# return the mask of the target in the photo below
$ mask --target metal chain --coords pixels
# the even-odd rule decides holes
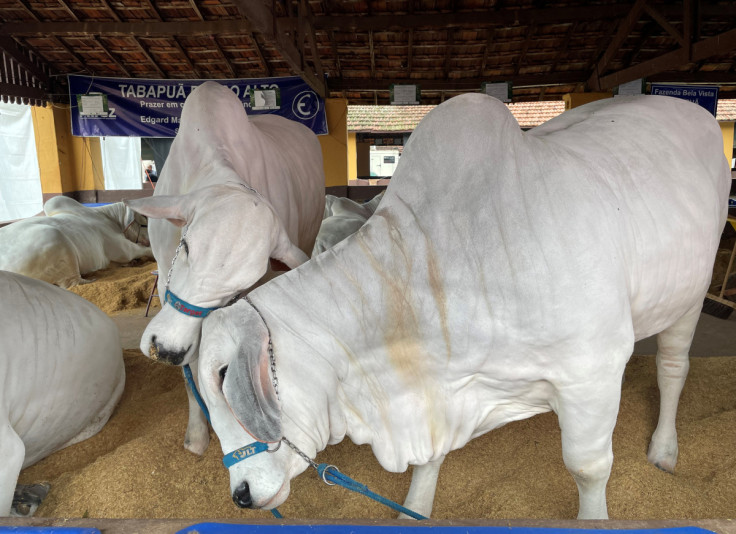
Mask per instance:
[[[179,243],[175,251],[175,253],[172,259],[170,268],[167,275],[166,282],[166,289],[168,290],[173,269],[176,260],[179,254],[180,250],[183,245],[184,240],[189,226],[185,227],[183,232]]]
[[[284,442],[302,458],[313,468],[318,469],[318,464],[311,459],[304,453],[295,445],[286,438],[282,436],[282,441]]]
[[[275,360],[270,329],[259,309],[253,304],[248,295],[245,295],[244,298],[253,308],[257,313],[263,322],[268,334],[268,352],[270,363],[270,367],[272,375],[272,384],[275,390],[278,399],[280,402],[280,397],[278,384],[278,380],[276,372],[276,365]]]

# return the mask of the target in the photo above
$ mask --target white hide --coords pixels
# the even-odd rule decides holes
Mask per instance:
[[[705,110],[691,103],[667,97],[647,96],[603,100],[567,112],[529,132],[522,132],[504,103],[483,95],[462,95],[445,102],[428,114],[412,135],[378,210],[360,230],[336,247],[251,292],[248,298],[212,314],[203,327],[199,383],[225,454],[252,441],[261,425],[249,418],[237,419],[227,405],[249,395],[280,408],[282,434],[310,456],[347,436],[357,444],[369,444],[384,469],[399,472],[414,464],[414,480],[406,502],[427,516],[431,511],[437,470],[444,456],[480,435],[504,424],[552,410],[558,413],[564,462],[579,487],[579,518],[606,518],[605,488],[612,464],[612,435],[618,411],[622,375],[636,340],[659,333],[657,362],[661,396],[660,419],[649,448],[649,462],[672,472],[677,458],[675,411],[688,366],[688,349],[709,282],[719,237],[725,220],[730,178],[717,122]],[[230,467],[231,490],[238,500],[265,509],[280,505],[289,494],[289,481],[308,465],[283,444],[278,451],[255,456]],[[236,396],[223,394],[220,370],[241,375],[254,365],[241,362],[249,354],[256,354],[260,383]],[[273,344],[280,401],[275,401],[269,375],[266,324]],[[479,477],[503,458],[493,458],[477,472]]]
[[[45,216],[38,216],[24,219],[0,228],[0,270],[21,274],[67,288],[86,282],[80,276],[107,267],[111,262],[126,263],[140,257],[152,254],[148,244],[144,218],[129,209],[121,202],[95,207],[87,207],[68,197],[56,196],[47,201],[44,207]],[[136,244],[136,238],[143,244]]]
[[[118,331],[115,323],[91,303],[72,293],[41,281],[0,270],[0,293],[6,312],[0,326],[0,378],[0,509],[0,517],[9,515],[14,490],[20,470],[67,446],[93,436],[105,425],[124,389],[125,373]]]
[[[153,197],[127,202],[130,207],[149,217],[149,231],[153,252],[159,267],[159,295],[165,295],[167,275],[182,234],[182,226],[186,225],[186,247],[182,247],[171,273],[170,290],[189,304],[208,308],[222,306],[239,293],[250,288],[265,276],[270,276],[269,257],[277,259],[292,268],[306,261],[313,247],[324,209],[324,177],[321,148],[316,135],[303,125],[275,115],[247,116],[242,103],[229,88],[215,82],[205,82],[192,91],[182,110],[181,125],[159,179]],[[168,363],[187,364],[196,359],[202,320],[182,314],[166,303],[149,324],[142,337],[141,349],[144,354]],[[207,427],[197,404],[190,395],[190,419],[184,447],[201,455],[210,440]]]
[[[375,211],[384,193],[383,191],[368,202],[359,203],[344,197],[336,197],[332,195],[326,195],[324,216],[315,243],[312,253],[312,257],[332,247],[358,230]]]

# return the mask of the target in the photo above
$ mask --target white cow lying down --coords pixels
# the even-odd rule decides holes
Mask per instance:
[[[9,515],[19,472],[54,452],[95,435],[108,420],[124,389],[125,373],[118,331],[115,323],[93,304],[74,294],[41,281],[0,270],[0,293],[5,311],[0,327],[0,383],[0,517]]]
[[[153,254],[148,246],[145,218],[129,209],[121,202],[95,207],[87,207],[68,197],[58,196],[48,199],[43,208],[47,216],[30,217],[0,228],[0,269],[21,274],[66,288],[89,282],[82,279],[81,275],[108,267],[111,262],[126,263],[140,257]]]
[[[358,230],[375,211],[379,204],[384,192],[381,192],[372,199],[364,203],[359,203],[344,197],[338,197],[331,195],[326,195],[324,215],[312,253],[312,257],[330,248]]]
[[[293,268],[306,261],[313,247],[324,209],[324,174],[320,144],[315,134],[303,125],[275,115],[247,116],[241,102],[230,89],[216,82],[205,82],[189,94],[182,111],[181,125],[159,179],[153,197],[126,202],[131,208],[151,218],[149,232],[154,256],[159,266],[159,295],[167,295],[167,273],[180,243],[176,264],[171,271],[170,294],[176,295],[177,309],[173,297],[151,321],[142,336],[141,351],[152,358],[177,365],[196,359],[203,313],[196,310],[219,307],[263,278],[271,278],[269,256]],[[209,443],[209,428],[196,402],[188,390],[190,413],[184,447],[195,453],[202,454]]]
[[[714,118],[695,104],[667,97],[647,96],[604,100],[574,109],[524,134],[504,104],[484,95],[463,95],[443,103],[425,117],[411,137],[379,208],[360,230],[335,247],[249,293],[248,299],[212,313],[203,326],[199,363],[201,391],[225,454],[258,440],[272,445],[286,437],[310,457],[347,436],[357,444],[370,444],[381,466],[395,473],[416,465],[406,505],[427,516],[431,511],[438,471],[445,456],[475,437],[510,422],[552,410],[558,414],[564,460],[579,489],[579,518],[607,518],[605,490],[612,464],[612,435],[618,412],[622,376],[636,340],[658,334],[658,381],[661,394],[660,419],[649,448],[648,461],[672,473],[677,457],[675,411],[688,368],[688,350],[710,278],[719,237],[725,221],[729,179],[720,130]],[[252,456],[229,467],[232,497],[241,506],[272,509],[288,498],[291,479],[308,466],[288,445],[276,451]]]

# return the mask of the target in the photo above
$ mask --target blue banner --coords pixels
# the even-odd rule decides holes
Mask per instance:
[[[695,103],[707,110],[715,117],[716,116],[718,95],[719,86],[700,86],[651,84],[650,95],[656,95],[669,96],[687,100]]]
[[[181,111],[186,98],[193,89],[208,80],[167,80],[108,78],[68,75],[73,136],[94,137],[107,136],[156,137],[175,137],[178,130]],[[213,80],[231,89],[240,99],[248,115],[271,113],[302,123],[319,135],[328,134],[324,101],[300,77],[280,77],[276,78]]]

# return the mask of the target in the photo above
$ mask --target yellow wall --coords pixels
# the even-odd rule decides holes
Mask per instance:
[[[348,166],[348,180],[357,180],[357,157],[356,142],[357,134],[354,132],[348,132],[348,144],[347,148]]]
[[[326,113],[329,134],[318,136],[322,149],[325,174],[325,187],[347,185],[349,172],[348,161],[347,104],[347,99],[325,99]]]
[[[724,151],[730,168],[732,162],[734,147],[734,122],[719,122],[723,137]]]
[[[104,177],[102,173],[100,138],[82,138],[72,136],[69,108],[55,105],[42,108],[34,107],[32,114],[41,177],[42,191],[45,194],[104,189]]]
[[[31,107],[34,131],[42,190],[43,193],[63,193],[61,177],[60,160],[57,148],[56,132],[54,126],[54,113],[51,105],[42,108],[35,106]]]
[[[594,101],[606,98],[609,98],[613,96],[611,92],[590,92],[588,93],[570,93],[563,95],[563,100],[565,103],[565,109],[571,109],[588,103]]]

